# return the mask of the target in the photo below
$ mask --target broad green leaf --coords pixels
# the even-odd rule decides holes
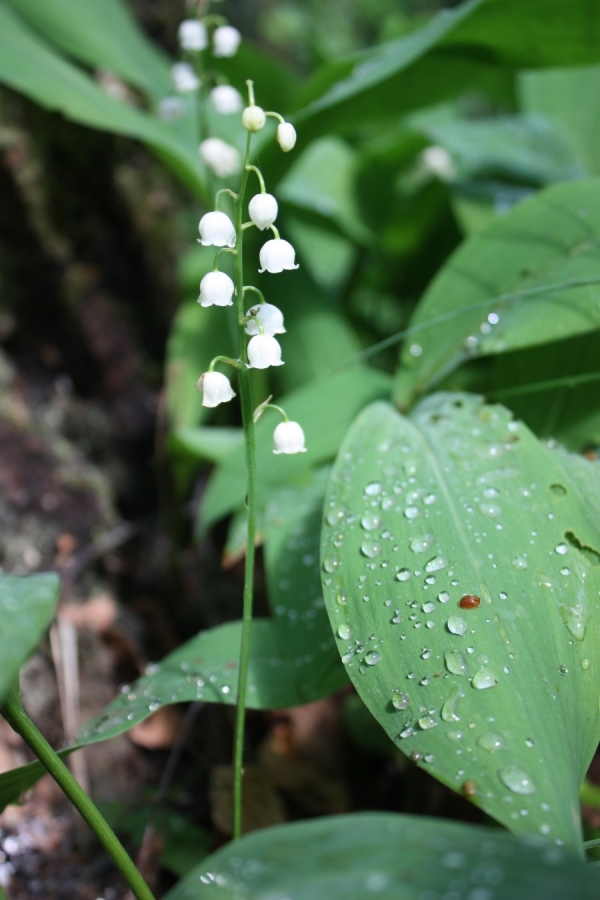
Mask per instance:
[[[573,853],[581,852],[578,790],[600,738],[600,713],[597,700],[600,624],[600,534],[597,517],[581,499],[579,488],[557,455],[542,444],[502,406],[485,406],[480,398],[465,394],[437,394],[423,400],[408,419],[383,402],[371,405],[356,420],[339,450],[325,504],[340,521],[334,528],[325,518],[321,559],[331,561],[323,577],[326,604],[346,669],[364,702],[399,748],[445,784],[473,796],[474,802],[513,831],[564,841]],[[336,599],[345,592],[345,607]]]
[[[330,372],[361,351],[361,345],[347,318],[337,309],[328,307],[324,301],[320,308],[311,303],[294,315],[286,318],[287,335],[282,336],[281,342],[285,361],[285,365],[281,371],[282,384],[290,390],[320,378],[327,377]]]
[[[19,669],[36,647],[52,621],[58,596],[59,578],[53,573],[26,576],[6,575],[0,572],[0,701],[4,698],[18,676]]]
[[[525,72],[519,74],[517,84],[521,107],[526,112],[545,116],[562,128],[565,139],[569,141],[586,167],[595,174],[600,174],[600,66],[579,66],[578,67]]]
[[[600,878],[595,870],[542,841],[524,841],[494,829],[431,818],[387,813],[363,813],[331,817],[262,829],[224,847],[203,861],[167,894],[165,900],[250,900],[272,900],[285,897],[291,900],[361,900],[372,895],[385,900],[541,900],[594,900],[600,887]]]
[[[314,217],[310,220],[296,213],[292,214],[288,212],[286,216],[286,230],[297,251],[302,264],[306,266],[315,282],[325,290],[339,288],[347,279],[356,261],[357,249],[349,239],[340,234],[332,227],[325,224]]]
[[[180,136],[179,130],[131,106],[110,97],[83,71],[60,56],[23,22],[11,8],[0,2],[0,83],[16,90],[47,109],[60,112],[67,118],[83,125],[138,139],[145,143],[196,193],[202,194],[204,186],[195,142]]]
[[[492,398],[505,404],[539,436],[554,438],[573,450],[582,451],[600,444],[600,405],[598,401],[598,389],[600,385],[600,332],[596,331],[560,342],[501,355],[496,359],[494,369],[494,392]]]
[[[418,305],[410,323],[411,334],[402,351],[396,390],[398,401],[404,404],[412,394],[422,392],[467,359],[557,340],[600,328],[600,245],[600,179],[592,178],[551,186],[514,208],[505,216],[463,243],[437,275]]]
[[[172,432],[170,436],[170,446],[173,452],[187,455],[198,461],[220,462],[240,440],[240,429],[231,427],[185,427]]]
[[[315,472],[311,483],[305,486],[286,486],[273,491],[267,503],[265,517],[265,561],[268,592],[274,630],[282,655],[293,657],[296,662],[293,675],[299,695],[309,700],[332,693],[347,683],[347,676],[340,662],[325,608],[321,585],[319,557],[320,531],[326,480],[329,474],[329,467]]]
[[[389,396],[390,376],[365,367],[356,367],[326,378],[319,379],[275,401],[284,407],[290,419],[300,423],[305,432],[307,453],[294,456],[272,455],[272,435],[279,418],[277,414],[268,410],[261,418],[256,429],[257,467],[257,483],[261,496],[266,487],[284,483],[304,484],[310,482],[310,469],[333,458],[348,427],[360,409],[372,400]],[[246,479],[244,445],[242,441],[212,474],[200,513],[200,526],[206,527],[242,505],[246,494]]]
[[[125,3],[120,0],[36,0],[6,0],[9,4],[34,28],[72,57],[94,67],[106,68],[157,99],[161,98],[172,91],[169,60],[158,48],[147,39],[134,20]]]
[[[493,93],[510,102],[509,72],[519,69],[598,62],[600,58],[600,43],[590,40],[589,24],[600,12],[599,0],[542,0],[536,3],[523,3],[518,0],[468,0],[452,10],[444,9],[419,30],[333,64],[328,72],[320,73],[316,85],[308,87],[309,96],[321,92],[297,117],[307,135],[339,127],[353,126],[366,118],[397,115],[401,111],[431,105],[477,85],[478,91]]]
[[[38,762],[33,762],[5,772],[0,774],[0,813],[10,804],[18,801],[22,794],[30,789],[45,775],[47,770]],[[58,754],[64,761],[77,746],[62,751]]]

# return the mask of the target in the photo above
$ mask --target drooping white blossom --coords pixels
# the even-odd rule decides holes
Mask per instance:
[[[208,307],[214,305],[223,307],[233,305],[232,297],[234,292],[234,283],[230,277],[225,273],[218,271],[207,273],[202,279],[200,283],[200,294],[197,301],[204,307]]]
[[[278,125],[276,138],[281,148],[284,152],[288,152],[292,150],[296,143],[297,136],[295,128],[291,123],[283,122]]]
[[[208,43],[208,37],[205,25],[201,22],[195,19],[188,19],[181,22],[178,29],[178,40],[182,49],[192,51],[199,51],[205,49]]]
[[[305,437],[303,430],[298,422],[290,421],[285,421],[278,424],[274,430],[273,439],[273,452],[276,454],[293,454],[306,452]]]
[[[252,316],[259,321],[265,335],[272,335],[285,333],[284,321],[282,312],[275,305],[267,303],[263,303],[251,308],[245,315]],[[256,335],[260,334],[258,323],[251,318],[246,324],[245,330],[248,335]]]
[[[214,211],[205,214],[199,222],[199,229],[202,246],[230,247],[234,248],[236,237],[234,224],[225,213],[218,211]]]
[[[197,382],[196,388],[203,396],[202,405],[206,407],[215,407],[221,403],[230,401],[236,395],[231,386],[229,379],[224,375],[218,372],[205,372]]]
[[[185,93],[192,92],[198,89],[199,85],[199,81],[194,70],[188,63],[182,62],[178,62],[172,66],[171,71],[172,80],[176,91],[180,93]]]
[[[437,177],[442,181],[452,181],[456,176],[456,167],[451,155],[443,146],[433,145],[424,149],[420,155],[421,164],[425,170]]]
[[[285,270],[297,269],[299,266],[295,262],[295,251],[292,245],[287,241],[280,239],[274,239],[265,243],[261,249],[259,255],[260,263],[262,268],[258,269],[260,273],[267,271],[271,273],[279,273]]]
[[[261,193],[252,197],[248,205],[248,210],[250,218],[259,229],[263,230],[273,224],[277,218],[278,210],[278,206],[276,198],[272,195],[268,193]]]
[[[216,87],[210,92],[210,98],[216,110],[222,115],[226,115],[240,112],[243,107],[243,99],[240,93],[231,85],[223,84]]]
[[[237,29],[231,26],[226,25],[216,28],[213,34],[213,55],[216,57],[231,57],[235,55],[241,40],[241,34]]]
[[[217,176],[225,178],[237,173],[241,169],[242,163],[241,156],[239,152],[236,148],[219,138],[213,137],[203,140],[199,147],[199,154],[204,164],[212,170]]]
[[[284,365],[281,356],[281,348],[277,340],[272,336],[265,334],[258,334],[250,339],[247,350],[250,368],[265,369],[271,366],[275,366]]]
[[[260,106],[252,105],[245,108],[242,114],[242,124],[247,131],[254,133],[262,129],[266,123],[266,115],[264,111]]]

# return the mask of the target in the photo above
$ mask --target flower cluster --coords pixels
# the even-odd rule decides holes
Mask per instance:
[[[197,382],[196,389],[202,393],[203,406],[212,407],[231,400],[235,395],[228,378],[213,369],[217,362],[223,362],[239,370],[262,369],[283,365],[281,348],[276,336],[285,333],[283,313],[275,305],[266,302],[262,292],[253,286],[242,286],[241,236],[246,228],[254,226],[260,230],[271,229],[274,237],[264,243],[259,253],[260,265],[259,272],[279,273],[296,268],[294,246],[281,238],[275,224],[278,213],[277,199],[267,192],[263,175],[257,167],[251,164],[247,153],[245,164],[244,188],[251,173],[257,176],[261,190],[248,201],[249,222],[241,224],[243,196],[224,188],[217,195],[217,208],[203,215],[199,223],[199,242],[204,246],[217,248],[213,269],[201,279],[198,301],[201,306],[232,306],[236,300],[241,341],[246,345],[240,349],[240,357],[235,360],[220,356],[216,357]],[[278,411],[283,419],[274,431],[274,453],[293,454],[305,451],[304,434],[299,423],[289,421],[285,411],[267,402],[259,407],[257,414],[269,407]],[[254,103],[252,84],[248,81],[250,102],[242,114],[242,122],[251,135],[257,129],[255,124],[270,115],[279,119],[278,138],[281,147],[287,133],[286,149],[291,149],[296,137],[293,126],[276,113],[266,113]],[[237,286],[229,275],[219,269],[219,260],[224,252],[236,257]],[[233,196],[236,211],[235,222],[218,207],[219,199],[224,193]],[[258,302],[245,311],[244,298],[248,291],[258,296]],[[205,145],[212,141],[216,160],[219,150],[216,139],[207,139]],[[221,147],[220,164],[224,160]],[[283,137],[279,136],[283,126]]]

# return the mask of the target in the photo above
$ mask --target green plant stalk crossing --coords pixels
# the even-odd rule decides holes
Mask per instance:
[[[233,762],[233,838],[240,838],[242,830],[242,778],[245,724],[246,700],[253,600],[256,516],[256,461],[254,417],[244,321],[245,317],[243,273],[243,202],[249,174],[251,135],[248,132],[243,174],[235,206],[235,220],[236,242],[235,265],[236,308],[238,323],[238,335],[241,366],[238,377],[245,444],[247,477],[247,535],[243,598],[242,631],[240,654]]]
[[[104,818],[62,761],[30,719],[20,701],[18,690],[14,689],[6,700],[2,710],[2,715],[10,725],[23,739],[60,787],[93,831],[123,876],[137,900],[154,900],[153,895],[134,863]]]

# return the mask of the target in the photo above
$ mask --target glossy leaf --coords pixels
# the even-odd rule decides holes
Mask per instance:
[[[0,572],[0,657],[2,661],[0,668],[0,700],[4,698],[13,685],[20,667],[27,659],[36,647],[52,621],[58,596],[59,584],[58,577],[52,573],[27,576],[5,575]]]
[[[330,470],[326,468],[315,472],[311,483],[302,487],[286,486],[274,491],[267,503],[265,517],[265,558],[268,593],[273,620],[273,627],[282,655],[291,657],[295,662],[293,673],[299,695],[308,702],[318,696],[324,696],[334,692],[347,683],[347,676],[341,664],[325,608],[321,585],[319,556],[320,542],[320,530],[326,481]]]
[[[600,535],[598,519],[581,499],[579,489],[558,456],[545,447],[501,406],[485,406],[479,398],[464,394],[437,394],[423,400],[408,419],[383,402],[370,406],[356,419],[340,450],[326,497],[327,507],[338,512],[339,525],[323,524],[322,559],[338,556],[333,573],[322,572],[326,604],[346,669],[364,702],[400,749],[445,783],[468,794],[483,809],[516,833],[541,834],[567,843],[573,852],[581,852],[578,790],[600,738],[600,718],[596,691],[600,626]],[[336,601],[340,591],[347,592],[346,607]]]
[[[266,487],[289,482],[304,484],[310,481],[310,469],[333,458],[348,427],[360,409],[374,399],[389,396],[390,376],[365,367],[356,367],[327,378],[319,379],[276,401],[284,407],[290,419],[301,423],[306,435],[307,453],[291,456],[274,456],[272,452],[272,434],[279,417],[275,412],[267,411],[261,418],[256,429],[257,463],[257,479],[259,491],[263,495]],[[246,489],[244,446],[241,441],[212,475],[201,509],[200,525],[204,528],[243,505]]]
[[[34,28],[72,57],[92,66],[104,68],[122,77],[127,81],[156,98],[164,96],[172,91],[169,60],[140,30],[125,3],[120,0],[52,0],[6,0],[9,4]]]
[[[293,900],[357,900],[373,895],[384,900],[425,900],[455,897],[471,900],[591,900],[596,897],[600,884],[598,872],[542,841],[522,841],[497,830],[438,819],[387,813],[363,813],[319,819],[263,829],[225,846],[202,862],[166,895],[166,900],[224,900],[282,898]]]
[[[507,215],[465,241],[442,268],[419,303],[410,323],[412,332],[403,349],[396,388],[397,399],[401,403],[435,383],[467,359],[545,343],[600,328],[600,245],[600,179],[594,178],[551,186],[511,210]]]
[[[16,90],[47,109],[60,112],[67,118],[83,125],[138,139],[145,143],[164,160],[179,177],[197,193],[201,194],[204,188],[195,142],[181,135],[179,130],[136,108],[109,96],[83,71],[60,56],[33,31],[25,23],[11,8],[0,2],[0,83]]]

